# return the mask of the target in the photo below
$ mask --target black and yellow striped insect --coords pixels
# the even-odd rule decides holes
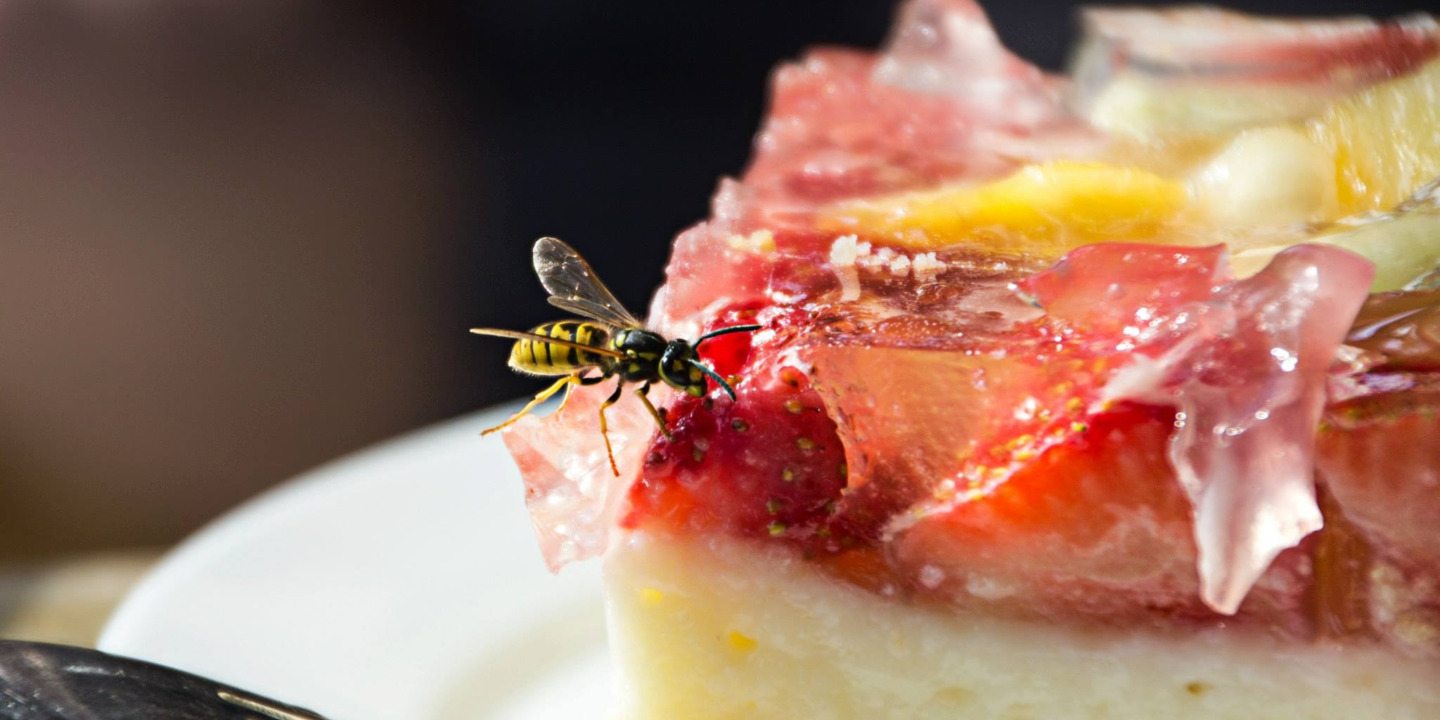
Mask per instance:
[[[570,387],[592,385],[617,376],[616,389],[599,407],[600,427],[613,473],[619,475],[608,437],[605,410],[619,400],[626,383],[640,383],[635,392],[666,436],[670,436],[663,417],[646,396],[652,384],[659,381],[697,398],[707,394],[712,379],[734,400],[735,392],[723,378],[701,362],[697,350],[704,341],[720,335],[758,330],[760,325],[731,326],[707,333],[693,343],[682,339],[668,340],[647,328],[621,305],[576,250],[558,239],[546,237],[537,241],[532,252],[535,270],[553,305],[591,320],[564,320],[543,324],[528,332],[489,328],[473,328],[472,333],[516,339],[508,365],[518,372],[540,376],[564,376],[534,397],[527,405],[501,425],[483,431],[485,435],[506,428],[564,387],[567,400]]]

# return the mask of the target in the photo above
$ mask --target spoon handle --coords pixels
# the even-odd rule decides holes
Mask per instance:
[[[15,641],[0,641],[0,720],[326,720],[318,714],[167,667],[77,647]]]

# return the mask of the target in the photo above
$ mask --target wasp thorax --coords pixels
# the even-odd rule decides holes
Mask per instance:
[[[631,328],[619,330],[615,335],[614,346],[616,350],[641,357],[654,359],[658,359],[667,348],[667,344],[664,338],[658,334],[648,330]]]
[[[612,344],[613,349],[622,353],[622,357],[616,359],[613,371],[627,382],[646,382],[656,380],[657,366],[666,347],[666,339],[655,333],[644,329],[634,328],[620,330],[615,334]]]

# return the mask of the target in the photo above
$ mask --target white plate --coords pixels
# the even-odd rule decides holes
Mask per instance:
[[[513,407],[491,410],[408,435],[317,469],[239,508],[182,544],[142,581],[113,616],[99,643],[102,650],[181,668],[345,720],[599,717],[610,700],[598,566],[588,562],[553,577],[544,570],[528,521],[519,474],[496,435],[481,439],[480,430],[501,421]]]

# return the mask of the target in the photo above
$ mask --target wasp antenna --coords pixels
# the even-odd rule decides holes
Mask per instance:
[[[1020,299],[1027,304],[1037,309],[1041,310],[1045,309],[1039,299],[1033,295],[1022,290],[1018,284],[1012,282],[1007,285],[1007,289],[1014,293]]]
[[[697,348],[706,340],[717,336],[741,332],[748,332],[757,330],[764,326],[757,324],[744,325],[732,326],[715,330],[700,336],[695,342],[693,346]]]
[[[736,394],[728,383],[719,375],[710,368],[697,360],[691,359],[688,362],[720,385],[730,398],[732,402],[736,400]]]

